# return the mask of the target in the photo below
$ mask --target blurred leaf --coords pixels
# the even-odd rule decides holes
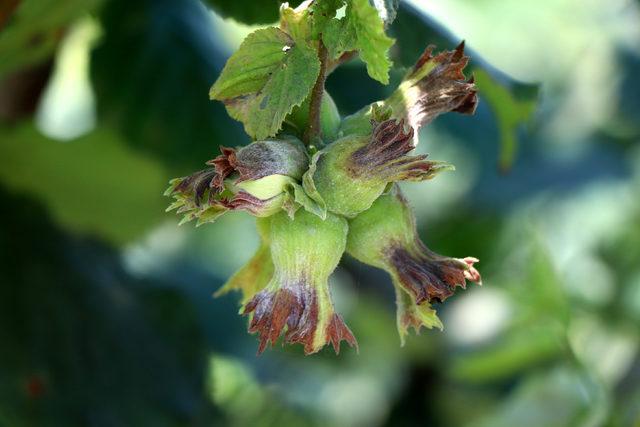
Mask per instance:
[[[516,304],[515,315],[503,334],[487,346],[463,354],[455,358],[451,368],[451,373],[454,378],[473,382],[487,382],[500,380],[521,375],[523,371],[539,365],[555,358],[569,357],[567,338],[567,330],[571,316],[569,301],[565,294],[548,253],[536,234],[519,228],[510,241],[509,246],[520,245],[522,251],[510,253],[501,263],[510,267],[504,274],[512,300]]]
[[[259,384],[246,366],[241,361],[220,356],[213,356],[210,361],[209,370],[209,390],[212,400],[225,411],[232,426],[301,426],[316,425],[311,418],[288,407],[273,393]]]
[[[210,391],[212,399],[216,404],[226,408],[226,409],[233,417],[254,417],[259,416],[259,410],[261,406],[265,404],[265,396],[259,385],[253,377],[246,366],[237,360],[220,356],[213,356],[210,361]]]
[[[247,24],[268,24],[275,23],[278,19],[278,14],[279,8],[283,1],[277,0],[253,0],[249,2],[234,0],[205,0],[205,2],[213,8],[215,12],[226,18],[231,18],[239,22]],[[297,0],[292,3],[299,3]]]
[[[605,394],[595,381],[583,372],[563,367],[547,373],[527,377],[509,397],[503,401],[498,410],[481,421],[472,423],[472,427],[537,427],[598,426],[603,425],[607,402]]]
[[[487,382],[499,380],[515,376],[523,370],[540,364],[562,354],[564,347],[563,335],[553,328],[532,326],[524,330],[520,330],[502,338],[499,342],[485,350],[476,351],[455,358],[451,368],[451,376],[458,380],[473,382]]]
[[[640,381],[638,378],[636,373],[636,378],[630,378],[629,382],[635,384],[635,390],[629,390],[626,388],[622,388],[619,393],[615,402],[616,406],[612,412],[607,426],[613,427],[624,426],[630,426],[637,427],[640,423]]]
[[[73,142],[61,143],[45,138],[30,125],[25,124],[14,128],[0,130],[0,157],[5,165],[0,169],[0,182],[12,191],[24,193],[43,202],[53,217],[62,225],[72,231],[97,235],[119,245],[140,236],[163,218],[165,201],[161,195],[167,180],[165,172],[156,162],[134,152],[123,144],[119,138],[106,130],[98,130]]]
[[[206,350],[196,314],[186,298],[176,290],[154,287],[148,282],[132,278],[120,267],[120,255],[105,246],[69,237],[51,224],[43,206],[1,191],[0,217],[12,226],[0,230],[0,272],[3,282],[0,290],[0,413],[14,426],[129,425],[179,426],[190,425],[200,416],[215,424],[216,415],[203,392],[202,381],[206,365]]]
[[[521,85],[520,92],[525,94],[517,97],[515,90],[511,90],[497,82],[485,71],[481,69],[475,69],[474,73],[476,84],[479,90],[480,99],[486,101],[495,115],[500,135],[500,147],[499,167],[504,173],[510,169],[515,159],[518,141],[517,133],[520,126],[529,122],[537,106],[537,89],[533,86],[526,87]]]
[[[19,5],[21,0],[7,0],[0,4],[0,30],[2,30],[7,22],[13,15],[13,14]]]
[[[518,328],[527,329],[531,324],[543,322],[556,325],[566,332],[571,316],[571,309],[570,302],[565,293],[562,282],[559,278],[549,251],[545,248],[541,237],[533,232],[522,232],[514,241],[525,239],[529,242],[524,248],[524,257],[518,261],[525,263],[519,268],[523,274],[520,278],[508,277],[510,289],[513,293],[514,300],[518,305],[517,315],[514,321],[514,327]]]
[[[244,123],[246,132],[251,136],[259,140],[275,135],[281,127],[286,116],[292,111],[293,107],[301,104],[309,94],[320,71],[320,63],[314,49],[299,40],[295,41],[288,34],[277,28],[272,27],[256,31],[248,36],[228,61],[220,76],[210,91],[210,97],[224,102],[231,116]]]
[[[173,176],[185,175],[218,154],[217,144],[228,146],[244,144],[248,139],[242,130],[242,126],[229,117],[221,103],[210,101],[207,96],[210,87],[223,65],[228,53],[222,44],[206,8],[196,0],[175,1],[171,0],[135,1],[109,0],[99,17],[104,33],[100,44],[92,53],[91,78],[95,90],[99,122],[122,133],[125,142],[148,153],[161,160]]]
[[[45,60],[52,55],[67,26],[76,19],[90,12],[95,11],[104,0],[22,0],[5,28],[0,30],[0,78],[11,72],[25,66]]]

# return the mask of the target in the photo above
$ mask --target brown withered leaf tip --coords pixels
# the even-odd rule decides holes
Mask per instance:
[[[379,124],[374,128],[373,133],[368,144],[354,152],[352,156],[353,162],[358,165],[371,167],[382,166],[406,154],[414,148],[412,142],[414,132],[412,128],[405,132],[404,127],[404,119],[398,122],[394,119],[390,119]]]
[[[181,197],[185,204],[178,212],[182,213],[196,210],[202,208],[204,203],[209,206],[214,205],[231,210],[244,210],[254,215],[258,214],[272,199],[262,200],[244,191],[240,191],[231,198],[222,197],[221,194],[225,189],[224,179],[234,174],[238,174],[236,183],[243,180],[256,179],[271,174],[269,161],[263,162],[266,167],[251,167],[258,162],[251,160],[262,151],[247,150],[248,155],[243,156],[249,158],[249,163],[245,162],[238,158],[238,151],[232,148],[220,147],[221,154],[205,164],[213,167],[196,172],[188,176],[181,178],[179,183],[171,190],[169,195]],[[203,198],[208,191],[207,201]]]
[[[418,240],[417,244],[420,250],[415,255],[400,245],[391,247],[388,251],[388,261],[394,270],[401,284],[415,299],[418,304],[426,302],[442,302],[454,293],[456,287],[466,288],[466,279],[481,284],[480,273],[472,265],[479,260],[475,258],[468,257],[461,260],[442,256],[434,253]]]
[[[410,127],[406,131],[404,120],[397,121],[394,119],[390,119],[376,125],[368,143],[354,152],[351,156],[351,164],[348,170],[352,176],[356,177],[365,175],[372,176],[385,180],[422,180],[431,177],[437,170],[439,166],[438,162],[425,161],[429,157],[425,154],[412,156],[405,155],[414,149],[413,142],[414,130]]]
[[[409,328],[413,328],[413,329],[416,334],[420,334],[421,330],[424,325],[422,320],[415,315],[414,313],[410,312],[404,312],[401,316],[400,321],[402,326],[405,330],[409,330]]]
[[[303,284],[298,284],[291,286],[283,287],[275,291],[266,289],[255,295],[245,307],[243,315],[253,314],[249,327],[249,333],[258,333],[260,341],[258,353],[263,353],[268,343],[275,344],[285,328],[284,342],[291,344],[298,343],[303,345],[305,354],[310,354],[320,350],[314,348],[314,342],[317,331],[319,313],[318,302],[315,290]],[[324,342],[332,344],[337,355],[340,350],[340,343],[343,339],[351,346],[357,348],[357,341],[349,329],[338,314],[333,313],[326,331]]]
[[[464,114],[473,114],[477,106],[477,90],[475,86],[473,76],[467,80],[463,72],[470,58],[464,55],[464,41],[452,51],[445,51],[435,56],[432,55],[435,46],[428,46],[417,62],[408,78],[414,77],[427,62],[433,61],[436,65],[429,73],[413,84],[420,89],[412,100],[412,104],[408,109],[408,121],[415,129],[429,122],[441,113],[452,111]]]
[[[212,188],[216,188],[219,192],[224,190],[224,180],[237,169],[236,149],[220,146],[221,154],[215,158],[205,163],[208,165],[213,166],[216,174],[210,184]]]
[[[216,173],[214,169],[206,169],[194,173],[188,176],[183,178],[173,190],[174,195],[176,193],[193,194],[193,202],[196,206],[200,206],[206,193],[211,187],[210,185],[213,179],[215,179]],[[210,202],[216,191],[209,194]]]
[[[393,119],[382,122],[375,127],[373,133],[368,143],[354,152],[351,156],[352,164],[356,167],[349,169],[356,175],[374,168],[378,168],[383,167],[389,163],[402,157],[414,148],[412,144],[413,132],[413,128],[405,133],[404,128],[404,121],[397,122]]]

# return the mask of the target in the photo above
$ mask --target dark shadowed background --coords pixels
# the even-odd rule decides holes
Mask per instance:
[[[387,88],[367,78],[363,63],[354,60],[331,75],[326,85],[344,116],[388,94],[428,43],[449,49],[465,38],[480,91],[480,105],[475,116],[444,115],[423,130],[419,149],[458,168],[427,183],[403,186],[418,216],[421,236],[432,249],[449,256],[478,256],[485,286],[472,286],[438,307],[445,331],[425,330],[400,347],[392,286],[386,274],[346,258],[331,280],[337,306],[359,341],[360,354],[346,347],[337,358],[330,349],[306,358],[299,348],[277,346],[256,357],[257,340],[246,332],[245,320],[238,315],[237,294],[214,299],[211,295],[258,245],[252,218],[242,213],[229,214],[213,225],[177,227],[178,217],[163,212],[170,201],[162,196],[169,179],[190,173],[218,154],[218,145],[233,146],[249,142],[240,125],[228,117],[222,104],[208,101],[208,91],[229,56],[249,31],[277,19],[277,1],[119,0],[0,0],[0,427],[37,426],[450,426],[489,427],[640,426],[640,2],[629,0],[405,0],[389,32],[394,36],[392,84]]]

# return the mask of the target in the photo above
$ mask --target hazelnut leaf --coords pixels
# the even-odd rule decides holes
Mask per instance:
[[[275,135],[280,129],[285,118],[293,108],[303,102],[313,87],[320,70],[320,63],[315,50],[303,42],[296,41],[289,35],[275,26],[255,31],[248,36],[228,61],[218,79],[210,90],[210,98],[224,102],[230,115],[244,124],[245,130],[254,139],[262,139]]]
[[[337,10],[341,8],[344,4],[344,0],[317,0],[312,4],[313,16],[313,34],[316,39],[321,33],[324,33],[328,25],[336,15]]]
[[[367,71],[370,77],[384,84],[389,84],[389,73],[392,63],[388,57],[388,52],[395,40],[385,35],[385,25],[376,8],[370,4],[368,0],[348,0],[346,12],[344,18],[331,20],[327,25],[327,29],[323,34],[323,40],[331,56],[335,59],[343,53],[350,50],[357,50],[367,67]]]

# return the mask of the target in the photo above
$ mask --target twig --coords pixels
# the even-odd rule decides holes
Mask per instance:
[[[355,57],[358,53],[357,51],[349,51],[344,53],[341,56],[335,60],[329,62],[327,66],[326,76],[332,73],[338,66],[349,61]]]
[[[305,144],[309,145],[313,144],[316,139],[321,137],[321,120],[320,122],[322,100],[325,85],[328,56],[328,51],[320,38],[318,52],[320,63],[320,71],[315,84],[312,90],[309,108],[309,123],[304,135],[304,140]]]

